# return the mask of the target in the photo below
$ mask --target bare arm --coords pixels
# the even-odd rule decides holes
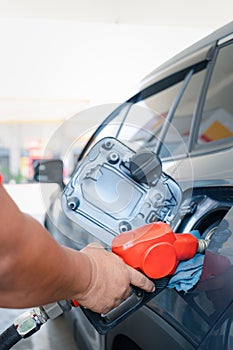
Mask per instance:
[[[0,186],[0,256],[0,302],[1,306],[10,307],[25,307],[62,299],[76,294],[78,288],[81,291],[87,287],[90,281],[90,273],[91,267],[89,259],[83,254],[61,247],[39,223],[31,217],[22,213],[9,196],[2,186]]]
[[[80,252],[60,246],[50,235],[44,227],[31,217],[21,212],[2,186],[0,186],[0,301],[0,306],[17,308],[30,307],[64,299],[75,298],[83,305],[97,312],[104,312],[119,304],[121,299],[127,297],[130,291],[130,282],[148,291],[153,290],[153,283],[140,273],[133,270],[123,263],[115,254],[107,252],[100,246],[88,246]]]

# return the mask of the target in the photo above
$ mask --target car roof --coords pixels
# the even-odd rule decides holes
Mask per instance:
[[[141,84],[141,88],[140,90],[162,78],[174,72],[197,62],[205,58],[207,53],[212,46],[218,41],[232,34],[233,34],[233,21],[220,28],[210,34],[189,47],[173,57],[161,65],[150,73],[142,80]]]

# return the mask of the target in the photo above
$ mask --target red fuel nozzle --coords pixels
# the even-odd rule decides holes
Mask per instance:
[[[156,222],[154,223],[148,224],[127,232],[120,234],[113,239],[112,244],[112,252],[116,254],[123,259],[125,263],[134,268],[139,270],[152,279],[158,279],[174,273],[180,260],[186,260],[192,258],[197,252],[199,248],[199,241],[196,237],[189,233],[175,234],[167,223],[160,222]],[[71,304],[76,307],[79,305],[76,300],[71,300]]]
[[[187,233],[179,234],[175,234],[167,223],[160,222],[155,222],[118,235],[113,239],[112,246],[112,251],[123,259],[130,266],[141,271],[150,278],[157,279],[174,273],[180,260],[186,260],[192,258],[197,252],[199,244],[198,239],[191,234]]]

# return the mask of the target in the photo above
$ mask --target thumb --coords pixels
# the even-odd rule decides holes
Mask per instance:
[[[129,271],[131,279],[130,283],[135,286],[140,288],[148,292],[154,292],[155,288],[155,287],[154,283],[143,274],[140,272],[127,265],[127,267]]]

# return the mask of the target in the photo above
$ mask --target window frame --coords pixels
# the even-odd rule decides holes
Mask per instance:
[[[199,144],[198,141],[199,131],[201,123],[201,120],[206,100],[207,95],[211,80],[220,50],[224,47],[229,45],[233,45],[233,40],[232,38],[229,40],[219,44],[218,46],[217,41],[215,47],[212,52],[212,56],[207,67],[206,74],[202,88],[199,95],[199,99],[197,101],[197,107],[192,119],[192,123],[191,127],[190,138],[188,148],[189,156],[193,156],[213,153],[222,151],[222,150],[231,148],[233,145],[233,137],[228,138],[210,142],[205,144]]]

